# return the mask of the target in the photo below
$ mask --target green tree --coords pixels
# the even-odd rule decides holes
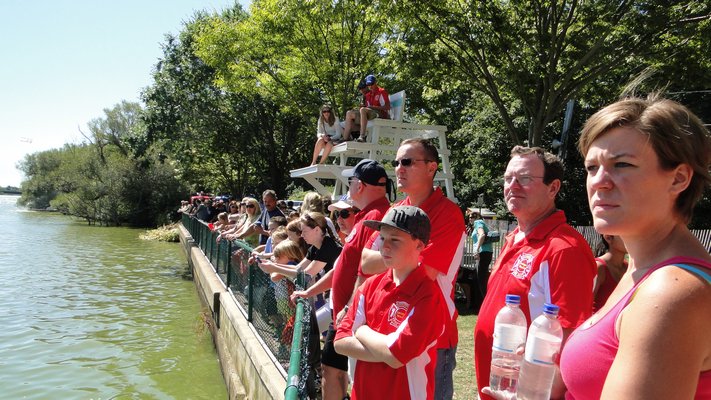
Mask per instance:
[[[489,97],[495,105],[512,143],[520,144],[527,140],[530,145],[540,145],[545,132],[553,121],[560,118],[565,104],[585,87],[611,74],[619,77],[619,71],[633,72],[640,69],[642,59],[652,58],[660,52],[660,46],[672,36],[682,42],[698,35],[698,26],[709,18],[711,5],[702,1],[676,2],[649,1],[589,2],[570,0],[562,2],[428,0],[402,3],[398,13],[418,27],[430,32],[437,45],[433,49],[446,54],[455,74],[465,77],[472,87]],[[611,84],[618,89],[620,81]]]
[[[384,6],[388,2],[343,0],[332,1],[322,0],[258,0],[253,3],[250,17],[242,20],[227,20],[223,18],[213,18],[209,29],[204,30],[199,40],[198,54],[218,70],[219,84],[233,91],[241,93],[257,92],[292,111],[304,113],[305,109],[315,113],[320,102],[328,102],[340,111],[341,116],[354,104],[357,81],[368,73],[382,73],[379,69],[384,42],[388,36],[388,15]]]
[[[90,223],[117,225],[128,223],[135,226],[151,226],[168,222],[167,214],[176,207],[186,190],[174,175],[173,166],[168,163],[153,149],[143,149],[140,155],[136,155],[132,143],[144,136],[140,118],[141,108],[137,103],[123,102],[105,111],[105,117],[94,119],[88,123],[88,132],[84,134],[86,141],[80,144],[66,144],[63,148],[50,150],[27,155],[19,166],[27,178],[22,184],[21,204],[34,208],[53,207],[65,213],[86,219]]]
[[[284,113],[283,107],[254,90],[243,92],[228,91],[217,85],[218,77],[215,69],[206,63],[196,54],[197,38],[202,32],[209,29],[214,20],[239,21],[246,16],[236,4],[235,8],[218,15],[197,14],[193,20],[186,23],[184,29],[177,37],[167,36],[163,49],[165,54],[156,66],[153,84],[142,94],[146,105],[145,121],[148,141],[159,145],[174,159],[181,178],[196,190],[228,192],[238,196],[247,193],[256,193],[268,187],[282,192],[286,186],[285,169],[303,163],[295,149],[300,149],[304,139],[299,139],[304,119],[304,115]]]
[[[62,161],[62,150],[55,149],[47,151],[25,155],[24,159],[18,163],[17,168],[22,171],[26,178],[21,184],[22,195],[18,201],[20,205],[35,209],[43,209],[50,206],[50,201],[55,198],[57,194],[62,188],[62,183],[56,179],[60,177],[55,173],[59,168]]]

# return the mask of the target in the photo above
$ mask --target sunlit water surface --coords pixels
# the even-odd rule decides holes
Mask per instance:
[[[201,319],[201,308],[192,282],[181,278],[186,268],[186,262],[177,244],[142,241],[138,237],[142,230],[88,226],[84,222],[51,213],[25,211],[15,206],[17,196],[0,196],[0,371],[0,399],[225,399],[226,392],[209,332],[205,329]]]

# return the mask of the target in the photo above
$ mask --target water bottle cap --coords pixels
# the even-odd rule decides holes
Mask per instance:
[[[559,306],[549,303],[544,303],[543,310],[544,313],[553,315],[557,315],[559,311]]]
[[[508,294],[506,296],[506,301],[505,299],[506,304],[520,304],[520,295]]]

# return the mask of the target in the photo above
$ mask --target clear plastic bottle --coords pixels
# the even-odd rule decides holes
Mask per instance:
[[[526,342],[527,321],[525,315],[519,307],[521,296],[506,294],[506,304],[498,313],[495,319],[493,339],[491,368],[489,386],[494,390],[516,393],[523,354],[517,354],[518,348]]]
[[[524,360],[520,372],[517,396],[518,400],[549,400],[553,382],[557,367],[554,361],[555,354],[560,352],[563,335],[562,327],[557,319],[559,307],[552,304],[546,303],[542,314],[533,321],[529,330],[526,344]]]

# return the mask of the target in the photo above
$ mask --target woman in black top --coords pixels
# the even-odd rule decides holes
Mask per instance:
[[[258,265],[265,272],[270,273],[277,273],[291,278],[295,278],[298,271],[302,271],[316,279],[332,269],[335,261],[340,254],[341,246],[335,234],[328,226],[324,215],[316,212],[308,212],[300,217],[300,221],[302,237],[309,246],[306,257],[296,266],[281,264],[266,260],[261,260]]]

